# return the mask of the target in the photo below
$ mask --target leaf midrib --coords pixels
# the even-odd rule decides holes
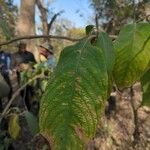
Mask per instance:
[[[81,48],[76,50],[76,51],[80,51],[80,53],[77,59],[77,63],[75,68],[74,69],[74,86],[73,84],[72,89],[75,89],[71,91],[74,91],[72,92],[72,96],[71,96],[69,101],[68,102],[69,109],[68,113],[70,114],[70,113],[72,109],[72,104],[74,103],[72,103],[76,93],[76,84],[78,83],[77,79],[80,65],[80,63],[84,50],[85,52],[85,47],[87,43],[89,40],[90,39],[86,39],[85,43],[84,44]],[[72,115],[67,122],[67,123],[69,126],[72,119]],[[69,129],[68,127],[67,129]]]

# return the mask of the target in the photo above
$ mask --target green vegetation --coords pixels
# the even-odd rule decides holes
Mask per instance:
[[[149,118],[144,116],[149,115],[149,108],[144,106],[150,106],[150,29],[149,0],[143,0],[139,1],[131,0],[92,0],[88,1],[93,10],[93,16],[89,16],[88,21],[96,25],[89,25],[84,28],[76,28],[71,21],[62,16],[63,11],[55,12],[55,9],[51,7],[52,2],[48,0],[29,0],[22,0],[19,7],[13,5],[13,0],[0,0],[0,39],[1,49],[11,54],[17,50],[17,46],[19,42],[23,42],[27,43],[28,50],[39,59],[39,54],[38,45],[47,42],[54,48],[54,54],[58,61],[57,66],[53,68],[47,65],[47,62],[43,62],[37,59],[35,63],[29,63],[28,69],[22,68],[21,72],[15,68],[9,70],[9,76],[13,77],[17,70],[20,74],[19,78],[14,85],[18,84],[19,91],[15,89],[12,98],[5,98],[8,94],[8,85],[0,87],[3,108],[1,109],[0,120],[0,150],[19,149],[23,148],[27,149],[51,150],[69,150],[83,150],[92,145],[90,141],[95,140],[100,126],[102,133],[99,137],[98,141],[101,145],[106,142],[110,147],[114,144],[116,147],[111,149],[125,149],[123,140],[128,140],[124,142],[128,146],[131,142],[131,147],[136,150],[135,145],[138,147],[138,141],[146,149],[150,149],[144,145],[149,139],[141,134],[141,126],[145,128],[146,134],[149,132]],[[29,101],[32,109],[28,109],[25,103],[25,96],[27,92],[27,85],[32,87],[31,89]],[[83,13],[88,13],[84,9],[75,11],[83,20],[87,20]],[[138,83],[138,89],[135,93],[134,88],[136,82],[141,83],[141,87]],[[38,39],[37,34],[40,36],[52,36]],[[123,103],[119,101],[126,98],[127,102]],[[112,90],[116,95],[111,99]],[[128,130],[128,126],[128,120],[130,126],[135,126]],[[128,97],[123,95],[126,90],[131,91],[125,93]],[[129,136],[128,131],[134,131]],[[142,112],[140,115],[139,109],[143,109]],[[124,136],[121,140],[119,134]],[[31,35],[36,36],[31,40]],[[125,105],[125,109],[119,105]],[[103,117],[107,118],[103,123]],[[123,126],[123,130],[117,130]],[[141,97],[141,89],[142,87],[142,100]],[[137,98],[140,102],[134,101]],[[25,35],[26,39],[22,39]],[[103,148],[107,150],[107,146]],[[38,21],[35,19],[39,17]]]
[[[108,82],[111,78],[112,83],[115,83],[117,87],[122,89],[133,85],[135,82],[140,80],[145,72],[150,68],[150,55],[149,51],[150,47],[150,24],[146,23],[140,23],[134,24],[127,25],[121,29],[120,33],[114,44],[114,50],[112,44],[106,33],[100,33],[93,44],[91,35],[90,36],[74,45],[65,48],[62,52],[57,66],[52,78],[49,82],[45,93],[41,101],[40,110],[40,131],[47,139],[51,139],[50,141],[55,150],[78,149],[82,149],[87,144],[88,140],[94,137],[101,112],[103,112],[108,92],[111,88]],[[149,94],[148,88],[144,88],[144,98],[148,92]],[[146,84],[149,83],[150,78],[143,78],[146,79]],[[116,52],[116,58],[114,57]]]

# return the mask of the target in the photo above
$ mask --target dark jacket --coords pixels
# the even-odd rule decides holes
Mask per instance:
[[[10,91],[10,88],[6,82],[1,74],[0,75],[0,99],[4,97],[7,97]]]
[[[12,55],[12,65],[11,63],[12,68],[17,67],[15,66],[19,65],[23,63],[36,62],[34,56],[31,52],[26,51],[24,52],[17,52]]]
[[[0,55],[0,66],[1,64],[0,70],[2,74],[7,74],[9,69],[10,69],[11,57],[9,53],[1,52]]]

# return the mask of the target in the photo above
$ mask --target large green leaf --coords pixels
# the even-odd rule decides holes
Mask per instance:
[[[87,39],[72,46],[66,48],[62,51],[59,62],[54,73],[53,78],[49,81],[47,89],[45,93],[41,102],[40,109],[40,130],[43,135],[49,139],[51,143],[54,143],[54,149],[59,150],[78,150],[83,149],[85,140],[90,138],[94,136],[98,122],[107,94],[107,87],[108,81],[107,72],[104,59],[103,52],[96,47],[92,46]]]
[[[143,105],[150,106],[150,68],[143,76],[141,79],[141,83],[143,92],[143,102],[142,100]]]
[[[97,40],[96,41],[96,46],[101,48],[103,51],[105,56],[106,62],[107,70],[109,74],[109,75],[113,73],[112,72],[115,62],[115,54],[116,56],[112,41],[111,40],[107,34],[103,32],[101,32],[98,36]]]
[[[136,24],[132,24],[124,26],[119,35],[119,36],[114,45],[117,52],[116,57],[116,61],[113,73],[114,77],[116,83],[119,88],[122,88],[130,86],[140,79],[141,77],[147,69],[150,61],[150,24],[148,23],[140,23]]]

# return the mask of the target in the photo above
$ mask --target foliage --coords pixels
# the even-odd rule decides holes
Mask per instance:
[[[47,85],[47,82],[53,70],[50,68],[49,67],[44,61],[43,63],[35,64],[34,63],[32,64],[31,62],[30,66],[31,64],[31,68],[23,71],[21,73],[21,83],[22,85],[26,83],[31,77],[34,77],[41,74],[42,76],[43,74],[44,78],[36,80],[35,80],[29,84],[34,87],[35,91],[35,98],[39,100],[41,97],[43,93],[44,92]]]
[[[5,120],[6,119],[3,119],[0,125],[0,150],[7,150],[8,149],[10,144],[12,143],[12,138],[11,140],[10,135],[8,138],[8,131],[5,130],[6,126],[5,122],[4,124]]]
[[[94,29],[94,25],[90,25],[86,26],[86,27],[85,31],[86,29],[86,35],[90,35],[93,29]]]
[[[131,24],[124,27],[120,30],[123,24],[130,23],[134,20],[144,20],[145,17],[144,6],[148,0],[144,0],[137,3],[131,0],[121,1],[123,0],[92,0],[92,4],[101,22],[104,29],[107,33],[116,34],[120,31],[119,38],[113,43],[107,34],[103,32],[91,37],[91,30],[94,26],[92,25],[88,26],[86,34],[90,36],[72,46],[66,47],[61,53],[60,59],[55,71],[54,72],[49,68],[43,64],[34,65],[28,70],[23,71],[21,74],[21,81],[23,85],[32,77],[36,76],[38,74],[44,74],[46,78],[33,81],[31,84],[35,89],[36,93],[34,98],[40,100],[43,94],[40,107],[40,131],[49,141],[54,148],[63,150],[70,149],[83,149],[88,143],[91,138],[94,137],[101,113],[104,109],[105,104],[114,83],[120,89],[132,86],[137,81],[141,80],[143,91],[143,105],[150,105],[150,82],[149,78],[150,74],[150,24],[146,23]],[[14,34],[14,25],[15,25],[17,9],[12,4],[12,0],[2,0],[0,3],[0,42],[4,39],[9,40]],[[66,26],[67,22],[65,23],[60,22],[60,24],[55,24],[55,28],[51,32],[61,35],[65,35],[77,38],[85,36],[83,29],[69,28],[71,25]],[[11,137],[15,139],[19,137],[21,129],[19,123],[19,114],[11,114],[9,121],[9,126],[8,131]],[[25,112],[24,115],[31,133],[34,135],[39,132],[38,123],[38,119],[30,112]],[[0,134],[1,138],[0,149],[7,149],[12,139],[2,138],[4,133]],[[52,41],[54,46],[58,50],[60,50],[67,45],[70,45],[70,42]],[[52,78],[50,78],[52,73]]]
[[[71,28],[66,32],[68,33],[66,33],[68,37],[80,38],[85,36],[84,28]]]
[[[147,15],[145,7],[147,6],[148,2],[147,0],[142,0],[138,1],[132,0],[91,0],[91,5],[95,11],[98,17],[98,19],[100,23],[99,25],[103,27],[107,33],[114,34],[118,34],[118,33],[123,25],[126,24],[131,23],[135,20],[146,20],[146,15]],[[146,21],[150,21],[148,17]]]
[[[55,31],[55,34],[64,36],[64,35],[68,37],[81,38],[85,36],[84,28],[75,28],[71,26],[71,25],[64,22],[65,23],[61,22],[63,23],[60,23],[60,25],[57,24],[54,26],[60,30],[59,32],[57,31]],[[55,52],[55,56],[58,58],[60,55],[60,53],[64,47],[66,47],[73,44],[72,43],[71,41],[62,40],[52,39],[51,42],[52,40],[52,45],[54,46],[56,51]]]
[[[0,26],[0,31],[3,31],[3,36],[6,37],[7,40],[11,38],[14,34],[13,30],[14,31],[16,17],[17,11],[17,7],[13,5],[13,1],[11,0],[5,0],[7,1],[2,0],[1,2],[0,0],[0,23],[1,21]]]
[[[27,126],[25,126],[26,130],[30,132],[32,136],[35,136],[39,131],[38,117],[36,111],[39,111],[37,110],[33,110],[37,108],[33,108],[35,106],[30,106],[32,107],[31,111],[30,112],[23,109],[19,107],[15,107],[13,105],[8,111],[8,116],[6,116],[6,118],[8,121],[8,130],[6,124],[7,124],[6,120],[0,120],[0,141],[1,139],[0,145],[0,149],[4,150],[5,149],[7,150],[9,146],[13,143],[14,140],[18,140],[18,138],[22,137],[22,128],[21,124],[23,119],[19,119],[23,117],[25,120],[27,124]],[[40,76],[42,77],[37,80],[34,80],[30,85],[34,87],[35,93],[34,97],[31,102],[32,103],[36,101],[36,104],[40,102],[39,101],[47,85],[47,82],[50,77],[52,70],[47,64],[48,63],[42,62],[44,63],[36,64],[32,63],[29,65],[27,70],[23,70],[22,69],[20,79],[21,77],[21,85],[23,85],[31,79],[31,77],[33,78],[38,75],[42,75]]]
[[[96,46],[101,48],[103,51],[105,57],[107,69],[109,75],[111,75],[112,71],[114,66],[116,53],[114,49],[113,44],[111,40],[106,33],[102,32],[98,35],[96,42]]]
[[[25,117],[29,128],[32,135],[34,135],[38,133],[39,132],[38,121],[36,117],[30,112],[26,111],[24,114]]]
[[[21,128],[19,124],[19,116],[16,114],[14,114],[10,116],[9,123],[8,131],[11,137],[14,139],[18,138],[20,134]]]
[[[121,29],[118,39],[114,42],[114,46],[106,33],[101,33],[96,37],[95,35],[93,43],[93,35],[88,37],[72,46],[66,47],[62,52],[57,67],[48,83],[48,85],[41,101],[40,110],[40,131],[49,141],[54,149],[62,150],[71,149],[84,149],[84,147],[95,134],[100,115],[103,110],[108,94],[114,81],[118,88],[124,88],[130,86],[140,79],[143,75],[150,67],[150,52],[149,54],[150,44],[149,40],[150,36],[150,24],[146,23],[139,23],[137,24],[133,24],[127,25]],[[112,83],[110,85],[110,79]]]
[[[114,69],[113,73],[115,82],[118,86],[119,88],[128,87],[134,84],[135,82],[136,81],[140,79],[144,73],[150,66],[149,67],[150,55],[150,51],[149,53],[150,47],[150,24],[146,23],[141,23],[137,24],[132,24],[124,26],[120,32],[118,39],[115,41],[114,45],[116,52],[116,60]]]
[[[104,101],[106,100],[107,92],[108,81],[107,72],[104,59],[102,49],[95,47],[90,44],[89,39],[86,39],[72,46],[65,48],[61,54],[59,62],[52,78],[48,85],[48,87],[41,102],[40,115],[40,130],[43,135],[47,136],[52,135],[48,138],[52,138],[55,145],[55,149],[83,149],[83,145],[85,138],[89,138],[93,137],[98,123],[100,113],[103,107]],[[78,134],[82,134],[81,141],[80,140],[80,135]]]

